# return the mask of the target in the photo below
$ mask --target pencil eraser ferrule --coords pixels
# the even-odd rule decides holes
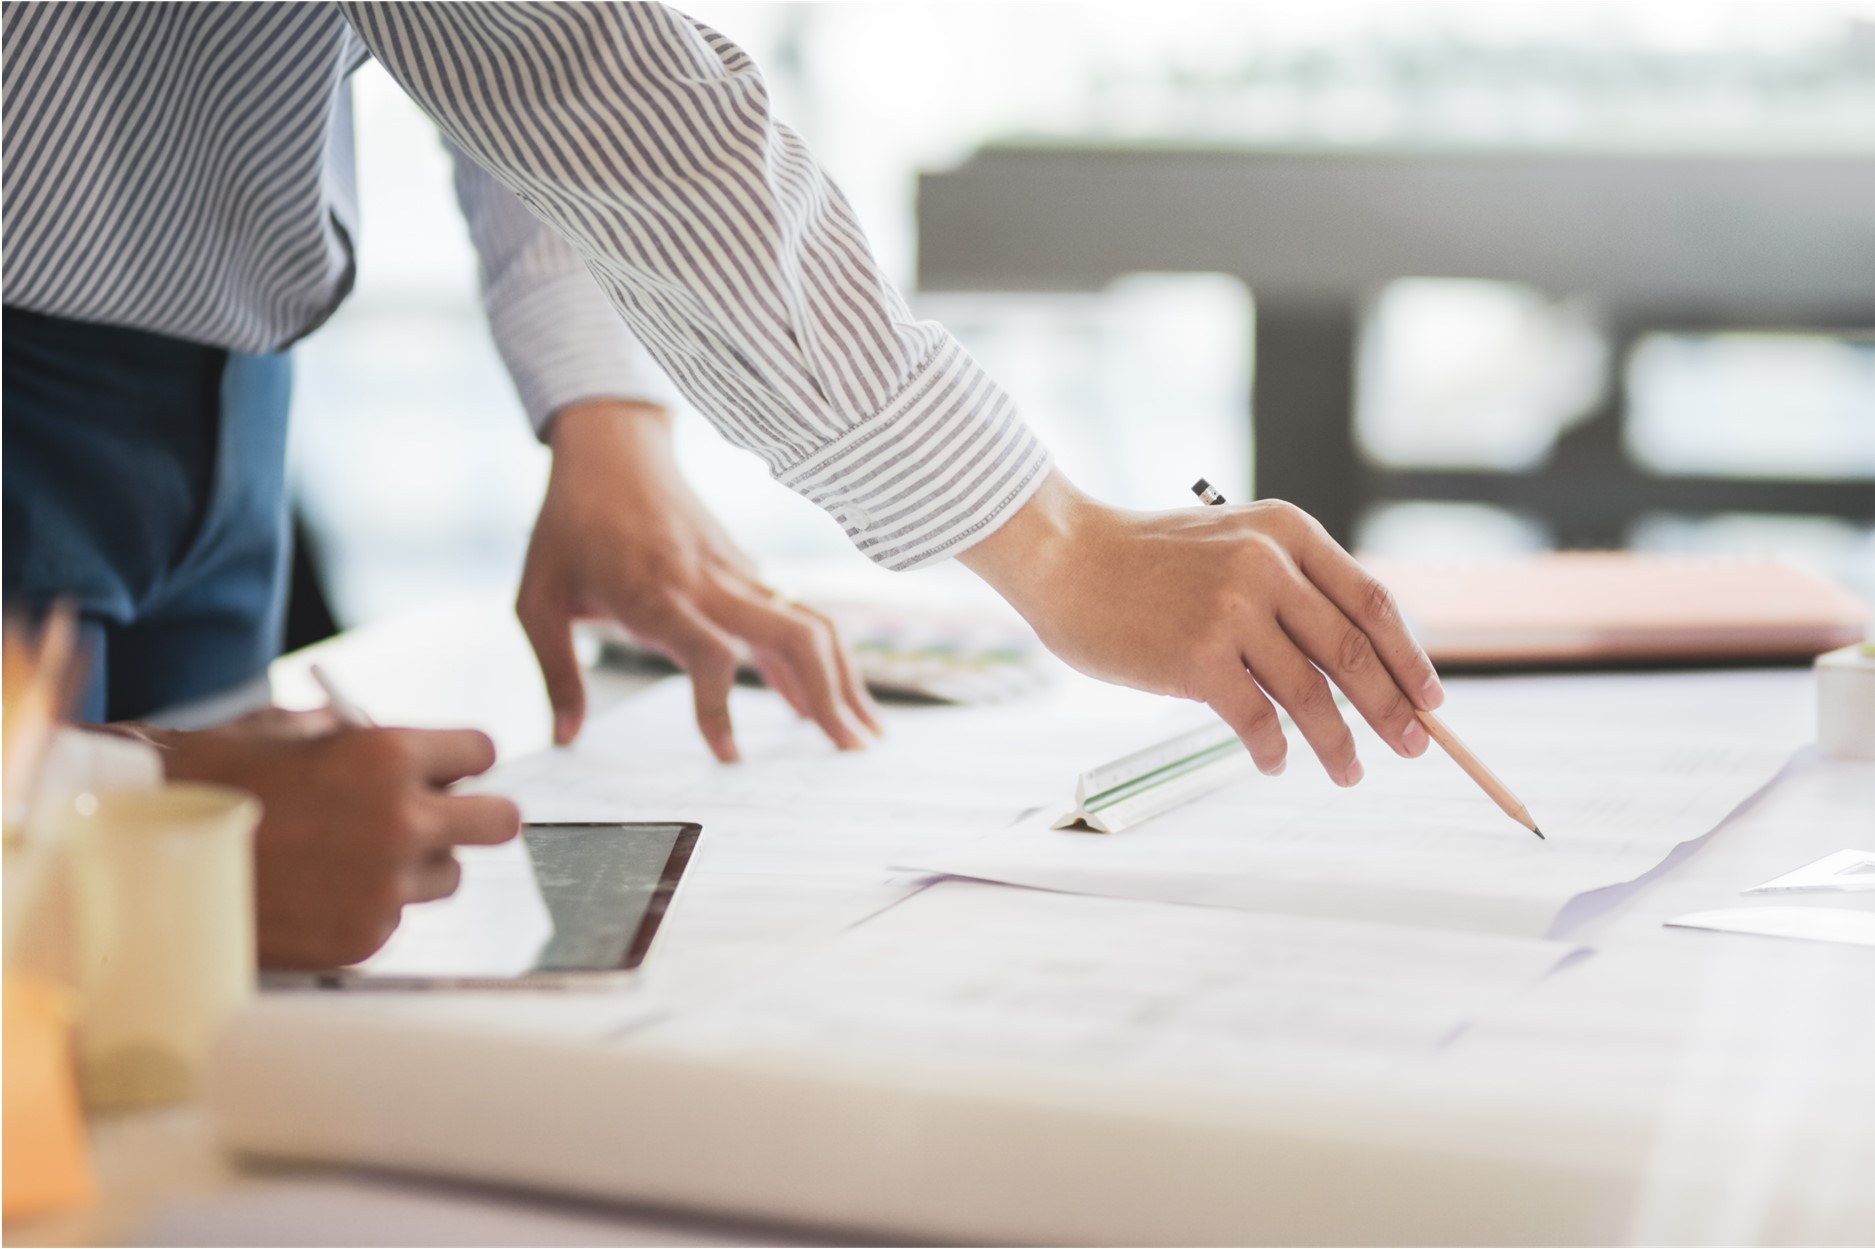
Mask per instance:
[[[1875,761],[1875,642],[1864,642],[1826,653],[1816,659],[1818,710],[1818,742],[1826,752],[1841,757]]]

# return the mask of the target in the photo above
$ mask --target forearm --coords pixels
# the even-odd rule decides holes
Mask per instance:
[[[1031,621],[1044,612],[1050,601],[1088,583],[1090,541],[1113,513],[1076,488],[1059,470],[1051,470],[1033,496],[1022,506],[1001,519],[999,526],[957,558]]]
[[[674,466],[673,418],[668,408],[658,403],[622,395],[602,395],[571,403],[551,413],[545,439],[557,458],[579,456],[585,431],[594,424],[604,422],[614,424],[631,442],[637,455],[655,457],[660,463]]]
[[[779,480],[829,510],[861,550],[887,567],[910,567],[962,551],[1033,492],[1048,460],[1009,400],[940,326],[916,320],[880,271],[848,206],[795,134],[771,117],[765,83],[740,48],[663,5],[510,6],[353,3],[342,6],[381,61],[460,148],[512,190],[586,261],[600,287],[681,389],[730,440],[762,456]]]

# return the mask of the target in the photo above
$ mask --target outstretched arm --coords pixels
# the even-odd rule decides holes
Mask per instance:
[[[761,75],[736,45],[661,4],[481,5],[352,3],[342,6],[381,61],[462,147],[584,256],[599,284],[666,370],[730,439],[766,458],[777,477],[833,513],[862,552],[894,569],[959,555],[1026,615],[1054,651],[1101,678],[1207,702],[1236,728],[1265,769],[1280,768],[1283,750],[1269,699],[1287,707],[1333,777],[1350,785],[1361,773],[1322,674],[1339,684],[1395,750],[1414,755],[1426,747],[1410,708],[1438,705],[1437,678],[1385,595],[1310,518],[1283,504],[1127,514],[1082,495],[1056,472],[1003,393],[940,326],[914,320],[879,272],[848,206],[793,133],[772,119]]]
[[[570,243],[642,344],[728,440],[761,456],[778,479],[830,512],[864,554],[896,570],[951,556],[980,539],[1039,487],[1048,458],[1004,394],[940,325],[916,320],[880,271],[850,207],[795,134],[773,118],[763,77],[738,46],[662,4],[552,4],[348,3],[340,5],[375,55],[456,144]]]
[[[679,398],[675,387],[625,325],[576,253],[485,170],[452,146],[458,198],[480,260],[481,287],[490,329],[531,422],[553,453],[553,471],[528,552],[516,609],[541,665],[559,743],[572,741],[583,722],[586,689],[571,639],[575,620],[611,619],[682,666],[692,677],[698,726],[718,759],[737,757],[728,705],[734,670],[746,657],[804,718],[812,718],[841,748],[856,748],[879,723],[847,648],[830,621],[765,589],[755,568],[684,482],[672,451],[669,406]]]

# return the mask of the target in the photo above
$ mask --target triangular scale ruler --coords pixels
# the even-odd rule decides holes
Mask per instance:
[[[1053,823],[1054,828],[1117,833],[1217,789],[1254,770],[1254,763],[1233,730],[1221,722],[1179,735],[1083,773],[1077,780],[1074,809]]]

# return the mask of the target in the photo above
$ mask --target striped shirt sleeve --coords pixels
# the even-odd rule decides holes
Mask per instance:
[[[481,294],[491,333],[532,425],[544,439],[553,414],[572,403],[593,398],[624,398],[673,407],[681,397],[669,378],[625,324],[573,249],[522,205],[509,190],[458,149],[446,142],[454,167],[456,193],[479,259]]]
[[[743,52],[719,34],[661,4],[346,3],[340,6],[386,68],[457,144],[571,245],[628,324],[673,379],[730,440],[762,456],[778,479],[829,511],[863,553],[889,568],[909,568],[958,553],[990,533],[1040,487],[1049,459],[1004,393],[941,326],[915,319],[880,271],[849,206],[794,133],[771,117],[765,81]]]

